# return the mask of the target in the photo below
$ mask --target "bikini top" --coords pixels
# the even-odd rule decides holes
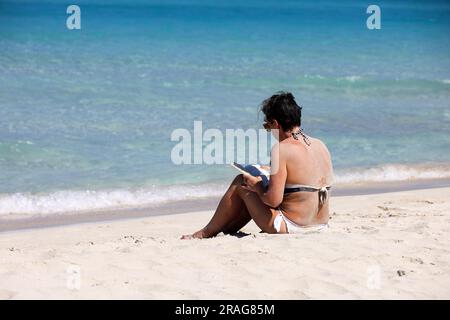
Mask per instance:
[[[319,205],[321,206],[325,203],[329,196],[329,191],[331,188],[331,186],[325,186],[320,188],[312,186],[307,185],[293,184],[285,184],[284,194],[286,194],[303,191],[308,192],[318,192],[319,200]]]

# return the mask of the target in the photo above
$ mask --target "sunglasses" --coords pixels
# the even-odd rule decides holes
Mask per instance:
[[[263,126],[266,131],[269,132],[271,131],[270,124],[272,121],[269,121],[265,119],[264,120]]]

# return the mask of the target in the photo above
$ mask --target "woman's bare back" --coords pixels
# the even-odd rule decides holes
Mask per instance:
[[[309,137],[310,145],[307,145],[303,139],[296,140],[292,139],[287,139],[281,142],[286,151],[286,165],[287,173],[286,184],[297,184],[308,185],[320,188],[324,186],[331,185],[333,181],[333,172],[330,154],[324,143],[318,139]],[[297,192],[284,195],[280,208],[288,218],[300,225],[310,225],[327,223],[329,218],[329,201],[326,201],[319,209],[319,199],[318,192]]]

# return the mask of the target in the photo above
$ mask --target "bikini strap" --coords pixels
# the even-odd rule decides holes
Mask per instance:
[[[298,140],[298,135],[300,135],[302,136],[305,143],[309,146],[311,145],[311,143],[307,135],[306,136],[301,128],[300,127],[299,131],[294,133],[294,132],[291,133],[293,138],[296,140]]]

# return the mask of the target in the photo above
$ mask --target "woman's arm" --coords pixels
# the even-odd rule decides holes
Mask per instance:
[[[276,208],[282,203],[285,184],[287,176],[285,148],[279,144],[277,144],[272,148],[271,157],[271,172],[268,189],[264,190],[260,177],[254,177],[250,175],[244,175],[244,180],[246,184],[245,188],[251,191],[256,192],[263,202],[272,208]]]

